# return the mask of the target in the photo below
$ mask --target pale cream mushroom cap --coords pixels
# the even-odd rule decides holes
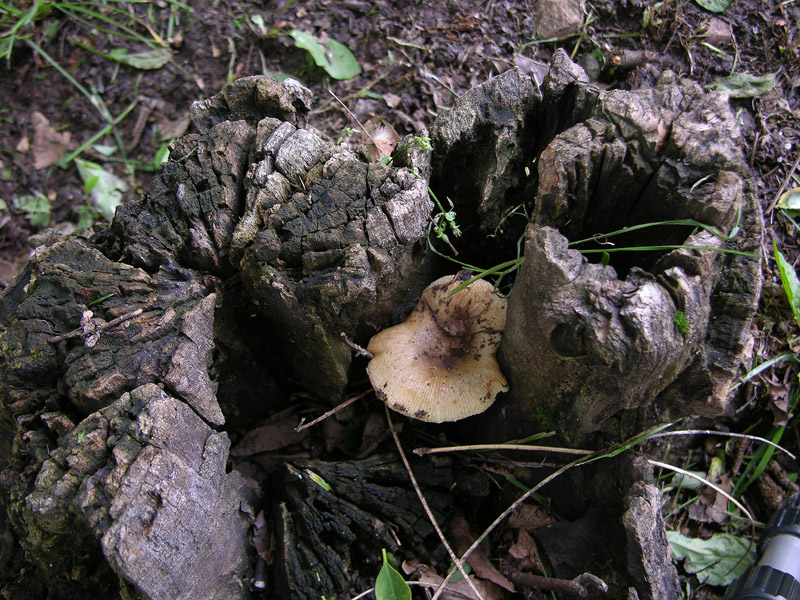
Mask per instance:
[[[494,401],[497,393],[509,389],[495,356],[506,320],[506,300],[494,291],[490,283],[481,279],[446,299],[446,294],[466,281],[461,275],[451,275],[435,281],[425,289],[418,304],[405,322],[380,332],[370,339],[367,349],[373,356],[367,367],[368,375],[378,397],[393,410],[410,417],[429,422],[456,421],[485,411]]]

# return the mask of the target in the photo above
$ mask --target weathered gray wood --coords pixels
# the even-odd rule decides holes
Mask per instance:
[[[723,96],[705,93],[698,85],[666,74],[652,90],[603,92],[590,102],[591,116],[556,135],[538,158],[538,179],[531,227],[526,234],[525,259],[509,301],[507,325],[499,356],[510,385],[506,417],[516,432],[527,431],[536,419],[548,421],[565,433],[584,434],[599,430],[625,437],[652,423],[688,414],[717,415],[727,410],[727,390],[749,346],[749,326],[761,291],[760,252],[763,227],[743,157],[738,126]],[[738,234],[729,242],[706,231],[677,226],[643,230],[607,240],[615,246],[687,245],[713,250],[678,249],[668,253],[640,251],[611,255],[614,268],[593,264],[566,243],[639,224],[690,218],[728,233],[738,221]],[[564,99],[550,96],[550,90],[574,85],[572,73],[555,63],[545,83],[542,107]],[[732,256],[713,249],[751,252],[755,256]],[[574,97],[593,98],[589,92]]]

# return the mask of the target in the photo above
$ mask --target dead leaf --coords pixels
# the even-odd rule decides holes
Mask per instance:
[[[704,523],[710,523],[712,522],[720,524],[729,521],[728,510],[728,501],[726,497],[708,486],[704,486],[697,501],[690,505],[689,510],[689,517],[696,521]],[[729,494],[732,490],[732,485],[727,475],[723,475],[716,481],[711,481],[716,485]]]
[[[370,414],[364,427],[362,434],[362,439],[360,447],[356,454],[359,457],[364,457],[370,454],[387,436],[389,432],[384,413],[380,411],[375,411]]]
[[[769,390],[770,401],[768,404],[768,409],[773,415],[773,426],[785,426],[791,416],[789,412],[789,402],[791,390],[788,384],[768,378],[763,378]]]
[[[20,139],[15,148],[16,152],[21,154],[25,154],[29,151],[30,147],[30,139],[27,135],[23,135]]]
[[[510,515],[508,523],[511,528],[516,529],[521,529],[529,532],[540,527],[552,524],[556,520],[542,507],[528,504],[524,504],[519,507]]]
[[[189,124],[189,115],[188,111],[184,111],[175,118],[171,119],[163,114],[158,114],[156,118],[157,126],[161,136],[161,141],[168,141],[180,137],[188,130]]]
[[[34,130],[34,134],[32,147],[34,160],[33,168],[40,169],[48,167],[56,163],[69,149],[71,141],[71,134],[68,132],[57,133],[51,126],[47,118],[41,112],[33,112],[31,119]]]
[[[490,581],[503,588],[511,592],[515,592],[514,584],[510,581],[497,570],[486,555],[482,547],[478,546],[467,558],[467,562],[479,578]],[[463,517],[459,516],[455,516],[450,523],[450,531],[452,535],[455,548],[458,554],[462,554],[471,546],[475,539],[469,529],[469,525]]]
[[[400,138],[399,136],[390,124],[382,122],[375,118],[371,118],[364,123],[364,131],[362,137],[370,156],[371,160],[376,161],[390,155]]]
[[[518,529],[517,541],[509,548],[509,554],[519,562],[518,569],[522,571],[540,571],[540,566],[536,556],[536,546],[534,540],[525,529]]]
[[[307,430],[299,432],[295,431],[300,419],[295,416],[272,422],[248,431],[236,445],[231,449],[230,454],[234,456],[250,456],[265,452],[272,452],[302,442],[308,434]]]
[[[451,582],[446,586],[445,591],[440,597],[444,600],[478,600],[468,581],[462,579],[455,582]],[[471,575],[469,579],[480,594],[483,600],[502,600],[504,593],[501,588],[488,582],[477,578]],[[443,577],[439,576],[432,568],[426,565],[417,565],[415,572],[420,582],[429,584],[438,587],[443,582]],[[406,566],[404,562],[404,571]]]

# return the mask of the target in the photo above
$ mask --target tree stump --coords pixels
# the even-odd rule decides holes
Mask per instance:
[[[176,141],[145,196],[120,208],[110,228],[42,239],[33,260],[0,296],[0,391],[3,429],[14,437],[0,453],[2,504],[26,555],[13,558],[19,576],[5,588],[17,598],[203,598],[248,598],[254,557],[247,533],[259,503],[269,507],[277,544],[271,593],[288,598],[313,597],[322,578],[327,597],[365,586],[349,575],[395,541],[389,526],[416,556],[431,556],[425,521],[409,516],[414,497],[397,464],[297,462],[280,467],[262,499],[242,475],[225,470],[229,443],[225,428],[243,430],[292,402],[288,391],[300,389],[334,403],[355,373],[343,335],[362,345],[378,330],[401,319],[415,304],[423,287],[450,268],[426,251],[432,205],[426,187],[451,200],[465,232],[462,259],[504,262],[524,246],[524,259],[514,286],[500,356],[511,389],[480,421],[480,428],[513,436],[545,424],[579,440],[596,431],[614,439],[659,420],[687,414],[717,415],[726,409],[726,390],[749,346],[748,329],[760,289],[759,259],[695,247],[759,252],[762,226],[738,143],[738,128],[721,97],[666,74],[653,90],[602,92],[560,52],[542,86],[512,70],[467,93],[431,126],[432,154],[408,140],[401,142],[391,166],[362,159],[305,127],[311,94],[297,83],[247,77],[191,109],[195,132]],[[726,234],[738,226],[731,239],[675,226],[630,231],[623,243],[689,247],[612,256],[612,265],[588,262],[568,242],[647,222],[692,218]],[[664,543],[627,522],[629,556],[647,561],[641,568],[623,566],[642,595],[669,569]],[[628,508],[616,497],[618,514],[648,515],[653,528],[660,528],[653,489],[628,481]],[[453,473],[437,462],[427,492],[442,517],[452,508]],[[319,580],[306,577],[312,564],[322,565]],[[323,494],[311,472],[331,484]]]
[[[577,440],[598,430],[619,439],[650,425],[688,415],[716,416],[729,410],[728,389],[751,346],[750,324],[761,291],[760,255],[763,225],[742,151],[740,129],[723,95],[704,92],[698,85],[666,73],[653,89],[605,92],[591,86],[585,74],[560,51],[539,90],[518,72],[510,71],[462,96],[451,112],[438,119],[431,131],[435,151],[432,186],[453,198],[456,212],[470,223],[477,222],[484,236],[503,227],[511,209],[524,207],[531,218],[526,231],[511,230],[524,241],[524,259],[509,299],[507,324],[498,356],[511,388],[491,416],[502,439],[523,436],[536,426],[553,427]],[[595,237],[594,252],[607,250],[610,266],[591,261],[569,242]],[[691,219],[709,228],[672,225],[635,229],[643,224]],[[622,237],[601,238],[602,234],[634,228]],[[658,252],[634,249],[645,245],[665,248]],[[507,251],[496,262],[513,258]]]

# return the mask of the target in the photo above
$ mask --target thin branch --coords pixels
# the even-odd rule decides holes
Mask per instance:
[[[743,434],[710,430],[681,430],[683,431],[664,432],[652,435],[650,439],[661,437],[684,435],[715,435],[736,438],[742,438],[767,444],[785,453],[794,460],[797,460],[795,455],[779,445],[767,439],[760,437],[747,434]]]
[[[365,349],[351,341],[347,335],[343,332],[340,332],[340,336],[347,345],[359,355],[371,359],[375,357]]]
[[[479,600],[483,600],[483,598],[464,569],[462,559],[458,558],[447,541],[432,512],[417,482],[401,444],[390,415],[389,408],[385,405],[386,414],[389,427],[402,461],[406,469],[414,489],[430,521],[437,533],[443,545],[459,571]],[[456,570],[451,570],[435,593],[434,598],[438,597]]]
[[[102,331],[109,329],[138,316],[143,312],[142,307],[131,312],[122,315],[110,321],[102,323],[96,327],[96,331]],[[77,337],[82,337],[86,335],[84,328],[78,328],[68,333],[62,334],[47,339],[47,342],[54,343]]]
[[[366,391],[356,396],[345,401],[308,423],[304,423],[302,419],[294,431],[298,432],[302,431],[324,420],[340,411],[356,401],[362,398],[371,392],[372,392],[372,387]]]
[[[559,447],[553,447],[536,445],[514,444],[486,444],[484,445],[469,445],[445,447],[433,448],[427,448],[423,447],[414,449],[413,453],[419,456],[442,453],[469,451],[494,451],[513,450],[543,452],[554,452],[552,453],[586,456],[594,454],[594,451]]]
[[[570,580],[546,577],[523,572],[507,565],[503,568],[503,572],[513,583],[542,590],[553,591],[558,593],[582,597],[586,597],[588,593],[588,587],[593,587],[604,593],[608,593],[608,587],[602,579],[590,573],[584,573]]]
[[[348,114],[358,125],[364,133],[370,140],[373,144],[377,146],[376,142],[360,121],[349,109],[336,95],[333,91],[329,89],[329,92],[333,97],[344,109]]]

